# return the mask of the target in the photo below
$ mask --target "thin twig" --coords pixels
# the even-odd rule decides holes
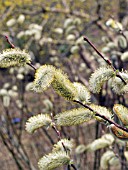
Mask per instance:
[[[69,9],[62,8],[60,9],[52,7],[53,8],[50,7],[42,6],[42,9],[41,9],[37,11],[38,10],[34,11],[29,11],[25,10],[27,11],[22,11],[23,14],[28,15],[35,16],[33,15],[38,15],[42,13],[52,13],[61,14],[59,13],[63,14],[68,15],[73,15],[81,18],[85,18],[89,19],[90,18],[89,15],[83,12],[78,11],[76,10],[72,11]]]
[[[105,120],[111,124],[113,124],[117,127],[121,129],[126,132],[128,132],[128,129],[124,127],[121,126],[115,122],[109,119],[105,116],[100,114],[94,110],[89,106],[87,105],[85,105],[79,101],[75,100],[73,101],[81,105],[86,108],[95,113],[95,116],[97,116]]]
[[[53,140],[51,136],[50,136],[45,128],[42,129],[45,134],[50,141],[53,146],[55,142]]]
[[[5,37],[8,43],[10,44],[11,48],[15,48],[15,45],[10,41],[8,36],[5,35]]]
[[[52,113],[51,112],[51,116],[53,123],[52,127],[55,131],[57,135],[59,140],[63,139],[61,138],[61,134],[59,130],[58,130],[54,121],[54,118]],[[67,155],[68,151],[63,142],[61,142],[62,145]],[[74,164],[70,164],[72,165],[70,166],[74,168],[74,170],[77,170]],[[68,168],[70,167],[69,165]]]
[[[74,170],[78,170],[77,169],[74,164],[71,164],[71,166]]]
[[[59,140],[63,139],[61,138],[61,134],[59,130],[58,130],[54,121],[54,118],[52,113],[51,112],[51,116],[53,123],[52,128],[54,129],[57,135]],[[64,149],[67,154],[67,150],[63,142],[61,142]]]
[[[67,168],[67,170],[71,170],[70,165],[68,165]]]
[[[116,75],[116,76],[120,78],[125,85],[127,84],[125,81],[117,71],[116,69],[112,64],[110,60],[106,59],[105,58],[98,50],[92,42],[85,36],[84,37],[84,41],[87,41],[90,45],[97,53],[109,66],[111,66],[114,71],[117,72]]]
[[[11,46],[11,48],[15,48],[15,45],[10,41],[8,36],[5,35],[5,37],[7,41]],[[27,63],[29,66],[35,70],[36,70],[35,66],[30,63]]]
[[[28,65],[36,71],[36,67],[30,63],[27,63],[27,65]]]
[[[85,36],[84,37],[84,41],[87,41],[91,46],[97,53],[106,63],[112,67],[114,71],[116,70],[112,65],[110,61],[111,60],[105,59],[105,58],[98,50],[94,45],[95,44],[91,44],[93,43]]]

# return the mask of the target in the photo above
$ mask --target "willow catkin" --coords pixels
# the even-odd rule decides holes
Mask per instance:
[[[30,56],[25,50],[21,50],[17,48],[13,49],[9,49],[5,50],[1,53],[0,54],[0,66],[1,68],[5,68],[13,66],[23,66],[31,62],[31,60]]]
[[[104,82],[105,82],[111,78],[111,77],[115,76],[115,73],[113,69],[108,67],[102,67],[100,68],[93,73],[90,78],[89,82],[89,86],[90,90],[94,93],[99,93]]]

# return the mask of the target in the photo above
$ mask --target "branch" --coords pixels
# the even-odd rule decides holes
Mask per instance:
[[[75,100],[74,101],[74,102],[79,104],[86,108],[95,113],[95,116],[97,116],[105,120],[111,124],[113,124],[117,127],[121,129],[126,132],[128,132],[128,129],[124,127],[121,126],[115,122],[109,119],[105,116],[100,114],[92,109],[90,106],[86,105],[85,105],[79,101]]]
[[[36,67],[30,63],[27,63],[27,65],[28,65],[36,71]]]
[[[11,48],[15,48],[15,45],[12,43],[11,42],[9,39],[9,37],[5,35],[5,37],[8,43],[10,44]]]
[[[52,127],[55,131],[57,135],[59,140],[63,139],[61,138],[61,134],[59,130],[58,130],[54,121],[54,118],[52,113],[51,112],[51,117],[53,122]],[[66,153],[68,153],[68,151],[65,146],[63,142],[61,143]],[[74,164],[71,164],[71,168],[72,166],[74,170],[77,170]],[[70,167],[69,165],[68,168]]]
[[[74,170],[78,170],[77,169],[72,163],[71,166]]]
[[[105,58],[98,50],[90,40],[85,36],[84,37],[84,41],[87,41],[90,45],[97,53],[109,66],[111,66],[114,71],[117,72],[116,68],[113,66],[110,60],[106,59]],[[123,78],[121,77],[122,76],[117,73],[116,74],[116,75],[116,76],[120,78],[125,85],[127,84]]]
[[[68,14],[83,18],[85,18],[89,19],[91,17],[87,14],[83,13],[79,11],[71,11],[68,9],[60,9],[52,7],[53,8],[42,6],[42,9],[41,10],[32,12],[28,11],[23,11],[22,13],[26,15],[36,15],[42,13],[60,13],[68,15]]]
[[[15,45],[10,41],[8,36],[5,35],[5,37],[9,45],[10,43],[11,47],[11,48],[15,48]],[[36,70],[35,66],[30,63],[27,63],[29,66],[35,70]]]
[[[42,129],[45,134],[51,143],[53,146],[55,142],[53,140],[51,136],[50,136],[45,128]]]
[[[52,127],[55,131],[57,135],[59,140],[63,139],[61,138],[61,134],[59,130],[58,130],[54,121],[53,114],[51,112],[51,115],[53,123]],[[66,153],[67,153],[67,150],[63,142],[61,143]]]

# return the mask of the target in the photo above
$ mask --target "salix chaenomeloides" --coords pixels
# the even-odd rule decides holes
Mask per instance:
[[[31,61],[31,59],[29,53],[24,50],[21,50],[17,48],[12,49],[14,48],[10,49],[8,49],[3,51],[0,55],[0,66],[1,68],[5,68],[13,66],[23,66],[30,63]]]
[[[49,128],[55,130],[59,140],[53,147],[52,152],[44,156],[39,160],[38,165],[40,170],[53,170],[58,167],[65,165],[68,167],[72,167],[76,170],[76,168],[72,161],[71,157],[71,153],[73,148],[73,141],[66,139],[62,139],[60,132],[58,129],[59,126],[68,126],[79,125],[92,119],[96,119],[98,121],[107,125],[114,136],[120,139],[124,140],[128,140],[128,131],[127,126],[128,124],[126,120],[127,115],[127,109],[125,106],[116,104],[113,108],[114,112],[120,120],[124,126],[119,125],[113,120],[111,111],[105,107],[92,103],[90,90],[95,93],[99,93],[104,83],[105,83],[109,80],[112,80],[111,87],[116,93],[120,94],[128,92],[128,75],[127,71],[120,72],[113,67],[110,61],[105,59],[86,37],[85,40],[89,42],[96,51],[106,62],[109,66],[100,68],[93,73],[90,78],[89,83],[89,88],[78,82],[71,82],[66,74],[60,69],[58,69],[51,65],[43,65],[36,69],[31,63],[30,55],[23,50],[16,49],[16,48],[3,51],[0,55],[0,67],[23,66],[27,64],[33,68],[35,72],[35,79],[32,86],[32,90],[36,92],[43,93],[43,91],[50,87],[59,95],[63,97],[71,102],[76,103],[82,106],[81,108],[76,108],[59,113],[54,116],[49,113],[41,113],[30,117],[26,123],[26,130],[30,133],[34,133],[40,128],[44,127]],[[103,148],[111,145],[114,143],[112,136],[110,140],[103,138],[97,140],[89,146],[83,149],[84,151],[88,149],[95,151],[95,149]],[[104,163],[103,157],[102,162]],[[115,156],[113,153],[113,157]],[[123,112],[123,114],[120,113]]]

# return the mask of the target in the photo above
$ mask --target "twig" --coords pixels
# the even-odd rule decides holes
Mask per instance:
[[[97,53],[106,63],[112,67],[115,72],[116,70],[112,65],[110,61],[111,60],[105,59],[105,58],[98,50],[94,45],[95,44],[91,44],[93,43],[85,36],[84,37],[84,41],[87,41],[91,46]]]
[[[89,15],[83,12],[77,11],[76,10],[72,11],[70,9],[66,9],[62,8],[60,9],[52,7],[53,8],[50,7],[42,6],[42,9],[41,9],[37,11],[38,10],[34,11],[29,12],[31,11],[23,11],[22,13],[26,15],[33,15],[31,16],[36,15],[38,15],[42,13],[54,13],[59,14],[59,13],[67,15],[73,15],[81,18],[85,18],[89,19],[90,18]]]
[[[27,63],[27,65],[28,65],[36,71],[36,67],[30,63]]]
[[[10,41],[8,36],[5,35],[5,37],[8,43],[10,44],[11,48],[15,48],[15,45]]]
[[[59,140],[63,139],[61,137],[60,131],[58,130],[54,121],[53,114],[51,112],[51,115],[53,123],[52,127],[55,131],[57,135]],[[61,142],[64,149],[67,154],[67,150],[63,142]]]
[[[11,149],[11,147],[6,141],[4,137],[4,135],[2,131],[0,129],[0,136],[2,139],[2,141],[8,150],[11,154],[14,159],[15,162],[19,170],[20,170],[24,169],[22,167],[22,165],[17,158],[16,154],[15,154],[13,146]]]
[[[46,129],[44,128],[42,129],[45,134],[50,141],[53,146],[54,144],[55,143],[51,137],[48,133]]]
[[[111,124],[113,124],[117,127],[121,129],[126,132],[128,132],[128,129],[124,127],[121,126],[115,122],[109,119],[105,116],[100,114],[94,110],[89,106],[87,105],[85,105],[79,101],[75,100],[73,101],[81,105],[86,108],[95,113],[95,116],[97,116],[105,120]]]
[[[11,46],[11,48],[15,48],[15,46],[11,41],[10,43],[9,37],[5,35],[5,37],[7,41]],[[35,66],[30,63],[27,63],[29,66],[35,70],[36,70]]]
[[[84,41],[87,41],[90,45],[97,53],[109,66],[111,66],[114,71],[117,72],[116,75],[116,76],[120,78],[125,85],[127,84],[123,78],[122,79],[121,74],[120,76],[116,69],[112,64],[110,60],[106,59],[105,58],[98,50],[90,40],[85,36],[84,37]]]
[[[53,114],[51,112],[51,116],[53,123],[52,127],[55,131],[57,135],[59,140],[63,139],[61,137],[61,136],[60,132],[57,128],[55,123],[54,120]],[[63,142],[61,142],[62,145],[66,153],[66,155],[68,151]],[[74,164],[71,164],[71,166],[72,168],[73,166],[74,170],[77,170]],[[68,166],[69,169],[70,167],[70,166]]]
[[[67,170],[71,170],[70,165],[68,165],[67,168]]]
[[[71,166],[74,170],[78,170],[77,169],[74,165],[75,164],[71,164]]]

